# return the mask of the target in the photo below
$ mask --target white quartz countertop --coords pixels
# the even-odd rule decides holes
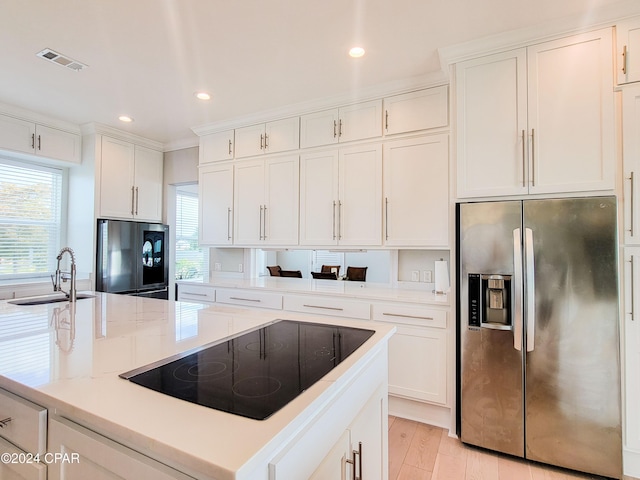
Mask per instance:
[[[33,306],[19,306],[0,301],[0,386],[51,409],[50,412],[69,418],[152,457],[165,459],[167,463],[198,478],[243,479],[260,463],[265,463],[280,445],[304,425],[305,419],[331,398],[334,391],[389,339],[395,328],[384,323],[328,318],[321,319],[280,311],[256,311],[225,306],[207,306],[137,297],[97,293],[94,298],[77,300],[76,304],[63,303]],[[200,406],[159,393],[120,378],[119,374],[263,325],[278,319],[289,319],[367,328],[376,332],[366,343],[315,384],[266,420],[258,421]]]
[[[218,288],[238,288],[301,294],[305,293],[330,296],[337,296],[345,298],[356,298],[381,301],[392,301],[449,306],[449,294],[437,294],[425,288],[421,289],[416,289],[401,287],[394,287],[388,284],[379,283],[327,280],[322,280],[281,277],[257,277],[259,278],[242,279],[226,278],[212,279],[207,282],[184,280],[178,282],[182,287],[190,284],[209,285]]]

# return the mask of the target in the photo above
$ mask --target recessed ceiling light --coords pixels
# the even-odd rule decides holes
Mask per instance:
[[[354,47],[349,50],[349,55],[354,58],[358,58],[364,56],[365,52],[364,48],[360,47]]]
[[[130,117],[125,115],[122,115],[118,117],[120,121],[127,123],[129,123],[133,122],[133,118]]]
[[[209,94],[205,92],[199,92],[195,93],[195,95],[198,99],[203,100],[208,100],[211,98],[210,94]]]

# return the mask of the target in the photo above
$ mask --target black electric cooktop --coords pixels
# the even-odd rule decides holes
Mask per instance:
[[[280,409],[320,379],[345,359],[373,335],[374,331],[349,327],[284,320],[279,320],[271,324],[182,356],[169,358],[164,361],[121,374],[120,377],[162,393],[197,404],[262,421]]]

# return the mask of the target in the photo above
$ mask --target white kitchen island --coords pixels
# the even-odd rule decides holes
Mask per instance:
[[[45,453],[78,453],[77,462],[55,462],[52,455],[30,465],[0,464],[0,475],[17,470],[21,478],[86,478],[99,472],[109,478],[113,473],[126,478],[275,479],[326,478],[327,472],[351,471],[354,452],[361,442],[363,471],[371,470],[370,478],[387,478],[387,344],[396,328],[386,324],[328,317],[324,320],[298,313],[248,310],[227,306],[209,306],[97,293],[94,298],[48,305],[20,306],[0,301],[0,392],[0,420],[13,417],[0,431],[0,452]],[[254,329],[279,318],[364,328],[376,331],[372,337],[320,380],[266,420],[253,420],[183,401],[120,379],[118,374]],[[41,420],[43,409],[47,418],[44,429],[29,412],[38,412]]]

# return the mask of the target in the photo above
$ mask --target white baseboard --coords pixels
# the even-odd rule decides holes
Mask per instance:
[[[623,472],[625,476],[640,478],[640,451],[636,450],[632,450],[625,448],[623,450]]]
[[[395,416],[439,427],[451,431],[455,432],[455,428],[451,424],[451,412],[449,407],[441,406],[407,399],[389,395],[389,414]]]

